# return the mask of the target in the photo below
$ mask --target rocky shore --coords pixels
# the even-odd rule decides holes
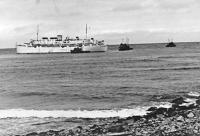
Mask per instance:
[[[22,136],[199,136],[200,134],[200,97],[197,97],[194,102],[189,101],[184,97],[180,97],[175,99],[171,102],[172,106],[169,108],[160,108],[152,107],[148,109],[147,115],[141,116],[134,116],[123,119],[119,118],[95,119],[92,124],[83,126],[79,126],[75,128],[71,129],[65,129],[57,131],[53,130],[50,130],[46,132],[39,132],[41,133],[33,132]],[[18,136],[20,135],[15,135]]]

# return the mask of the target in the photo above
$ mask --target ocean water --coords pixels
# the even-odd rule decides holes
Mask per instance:
[[[78,125],[87,125],[96,118],[119,117],[128,117],[134,115],[142,115],[146,114],[146,109],[151,106],[169,106],[171,100],[178,96],[185,95],[192,92],[196,93],[200,92],[200,43],[177,43],[177,48],[165,48],[165,44],[137,44],[131,45],[134,49],[130,51],[118,51],[116,45],[110,46],[108,52],[102,53],[65,54],[16,54],[14,49],[4,49],[0,50],[0,135],[5,135],[24,134],[32,132],[39,132],[51,129],[56,130],[67,128],[71,128]]]

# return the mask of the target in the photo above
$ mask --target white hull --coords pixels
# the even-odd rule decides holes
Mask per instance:
[[[71,51],[72,50],[77,47],[40,47],[42,46],[38,47],[34,47],[22,46],[17,46],[16,51],[18,52],[16,53],[23,54],[30,54],[39,53],[37,54],[46,53],[70,53]],[[94,46],[82,46],[82,51],[89,52],[105,52],[107,51],[107,47],[106,45],[102,46],[96,45]]]
[[[107,50],[107,45],[97,45],[93,46],[95,45],[92,45],[88,46],[82,46],[82,51],[91,52],[106,52]]]
[[[38,47],[34,47],[22,46],[17,46],[16,49],[17,53],[23,54],[22,53],[28,54],[31,53],[29,54],[38,53],[69,53],[76,47],[40,47],[42,46]]]

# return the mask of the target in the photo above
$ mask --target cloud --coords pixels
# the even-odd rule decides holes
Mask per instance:
[[[200,0],[0,0],[0,6],[1,19],[0,26],[0,40],[5,39],[4,41],[21,41],[22,39],[25,41],[35,36],[36,26],[40,24],[40,36],[50,36],[58,34],[73,36],[84,36],[85,24],[91,27],[89,31],[90,35],[99,35],[103,39],[107,39],[114,43],[119,42],[120,37],[129,33],[131,33],[139,40],[133,39],[139,42],[146,41],[163,41],[164,37],[169,37],[165,35],[176,33],[186,41],[187,37],[183,36],[184,32],[187,36],[189,32],[196,38],[195,34],[199,34],[197,30],[200,30],[200,20],[199,16],[200,8]],[[188,37],[188,41],[193,38]],[[151,34],[154,35],[152,38]],[[111,40],[109,40],[108,35]]]
[[[112,9],[113,12],[126,12],[139,10],[143,8],[142,6],[138,5],[122,5],[124,6],[119,6]]]
[[[172,0],[143,0],[141,1],[137,0],[127,1],[125,0],[125,2],[121,4],[119,4],[113,7],[112,11],[115,12],[143,12],[148,11],[152,13],[152,11],[156,11],[169,12],[186,11],[191,10],[195,8],[199,8],[200,2],[200,1],[196,0]]]
[[[20,32],[18,33],[23,32],[29,30],[30,30],[30,26],[21,26],[14,28],[15,33],[16,32]]]
[[[131,1],[126,1],[123,3],[117,5],[112,8],[112,11],[115,12],[127,12],[141,10],[145,10],[151,7],[152,9],[155,5],[155,3],[147,1],[142,1],[135,0]]]
[[[75,12],[72,12],[68,13],[68,16],[73,17],[77,17],[85,15],[81,12],[73,11]]]
[[[40,2],[40,0],[36,0],[36,4],[39,4]]]

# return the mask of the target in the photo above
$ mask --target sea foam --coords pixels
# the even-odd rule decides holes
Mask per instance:
[[[50,117],[57,118],[62,117],[71,118],[75,117],[76,118],[103,118],[114,117],[118,117],[123,118],[135,115],[145,115],[146,113],[146,108],[137,108],[133,109],[128,109],[110,110],[94,110],[90,111],[86,110],[66,110],[68,111],[62,110],[54,110],[50,111],[46,110],[30,110],[20,109],[16,109],[0,110],[0,118],[19,118],[36,117],[41,118]]]
[[[199,97],[200,95],[200,93],[198,92],[190,92],[186,95],[193,97]]]
[[[122,109],[104,110],[35,110],[17,109],[12,109],[0,110],[0,118],[23,118],[34,117],[43,118],[50,117],[57,118],[61,117],[70,118],[102,118],[117,117],[124,118],[132,116],[142,116],[147,114],[147,110],[149,107],[150,106],[147,106],[143,107],[137,107],[130,109]],[[169,103],[159,103],[161,104],[156,106],[157,107],[161,107],[168,108],[172,105]]]

